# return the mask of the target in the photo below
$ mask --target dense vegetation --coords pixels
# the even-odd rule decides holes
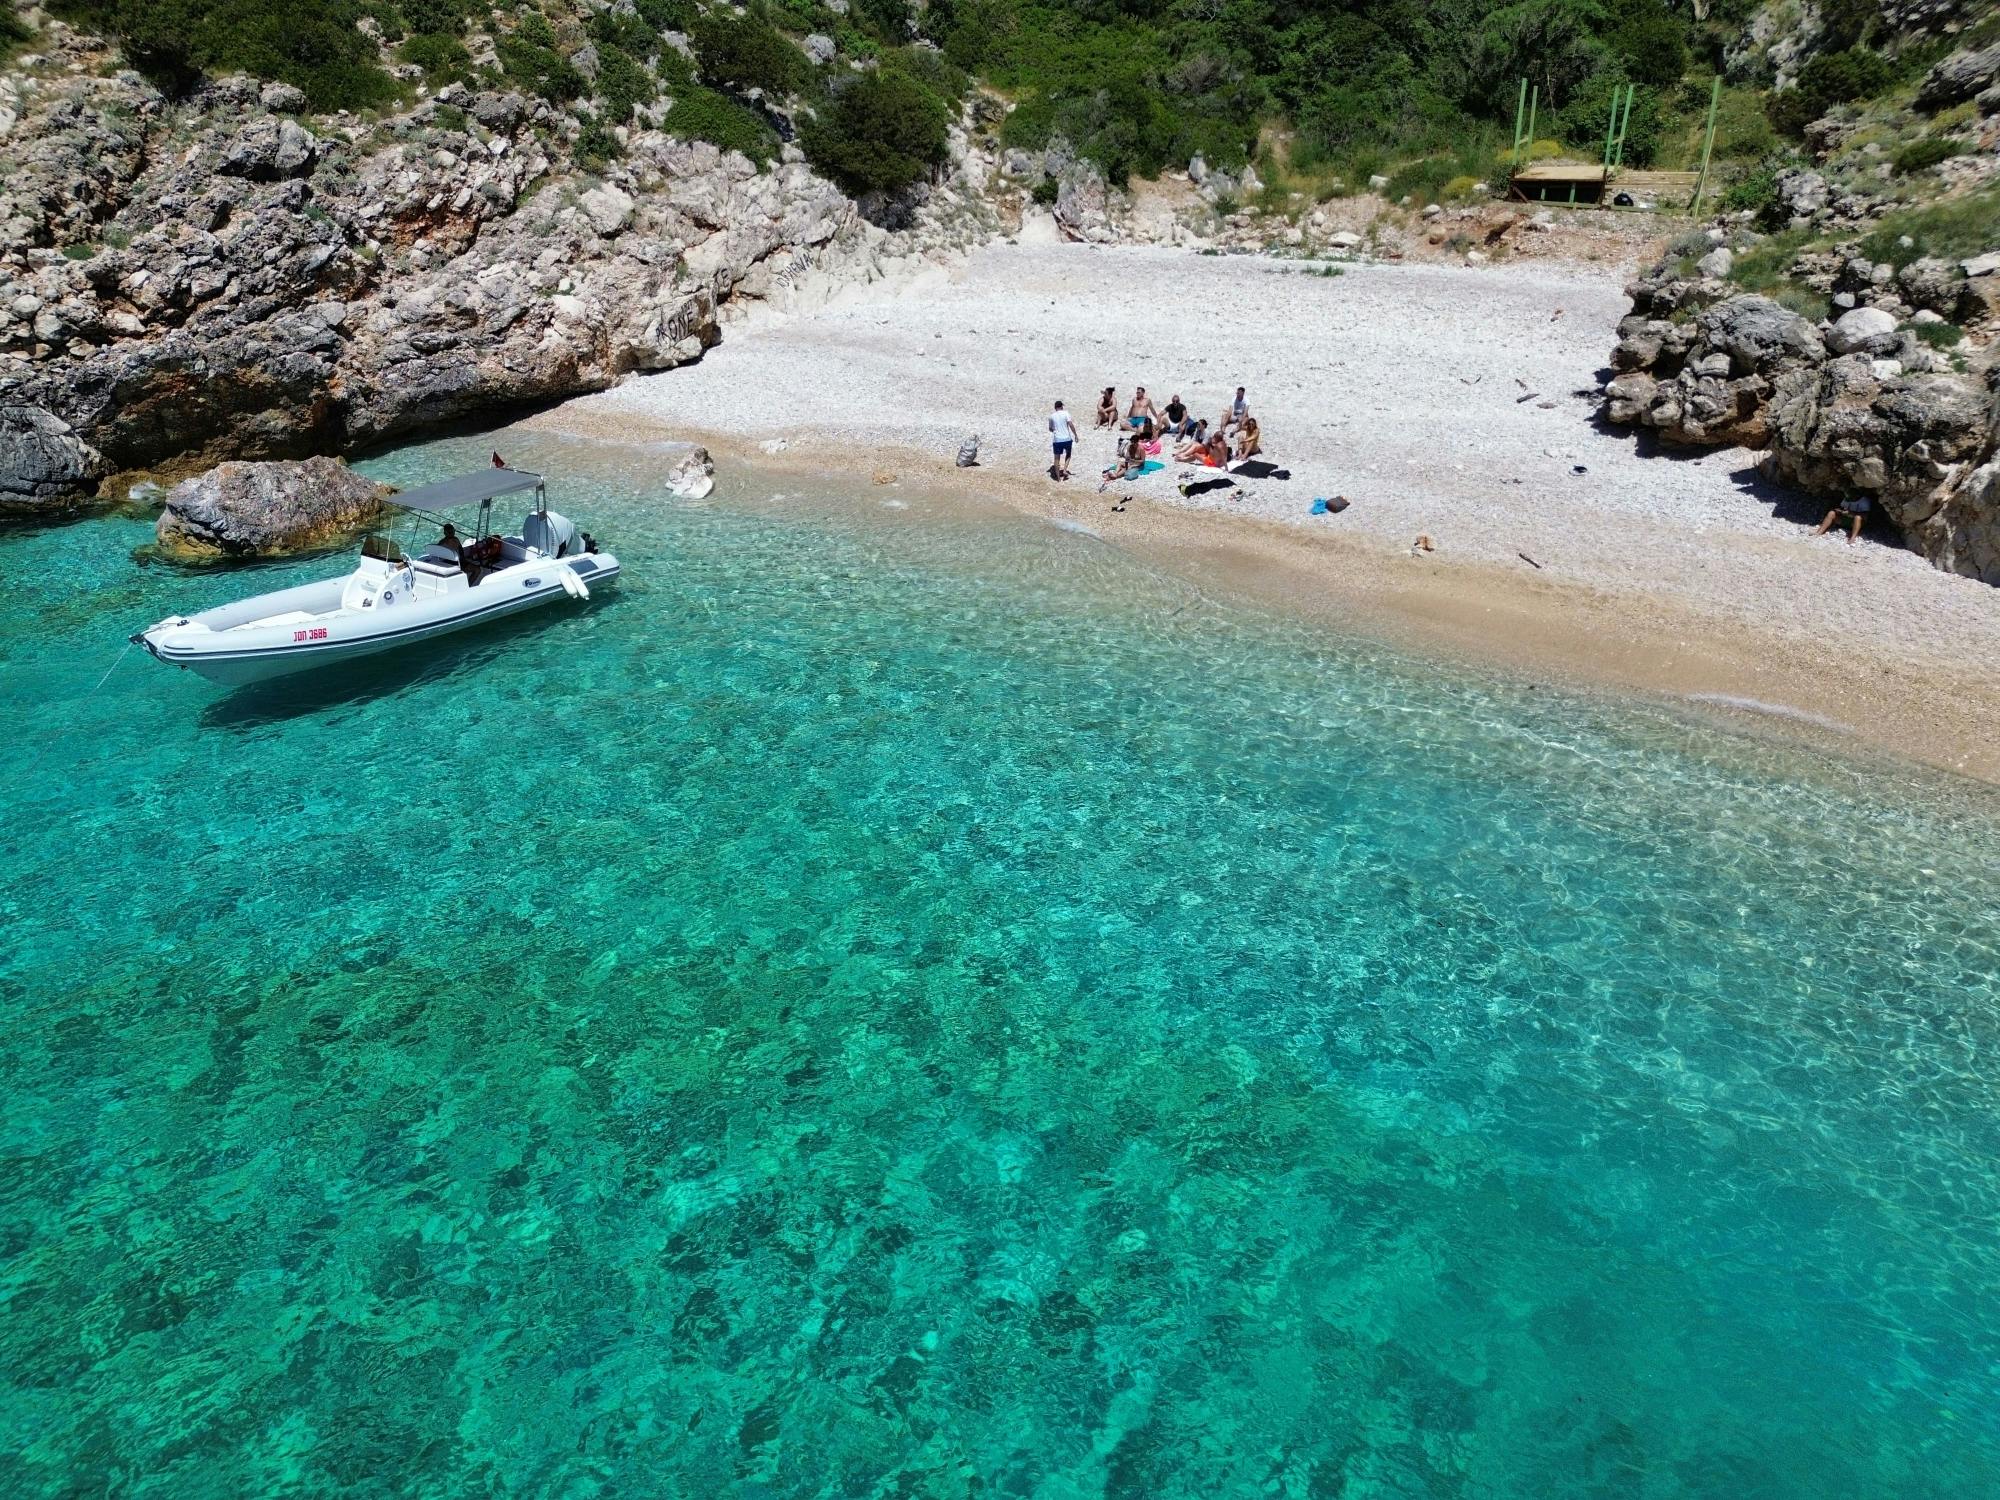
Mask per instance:
[[[929,0],[854,0],[837,12],[823,0],[754,0],[744,12],[710,0],[639,0],[615,10],[567,0],[52,0],[56,12],[120,39],[132,62],[174,88],[207,73],[240,70],[297,84],[315,109],[369,109],[407,93],[383,61],[419,70],[430,86],[493,76],[577,113],[576,154],[591,164],[617,155],[620,127],[640,120],[770,161],[793,129],[815,164],[855,192],[899,190],[942,162],[949,121],[974,74],[1013,102],[1000,131],[1006,145],[1039,148],[1060,134],[1115,181],[1154,174],[1198,155],[1231,172],[1254,160],[1276,207],[1278,179],[1325,194],[1356,190],[1375,172],[1389,176],[1391,195],[1450,196],[1501,170],[1522,81],[1539,94],[1534,155],[1598,153],[1615,90],[1638,86],[1623,158],[1630,165],[1692,166],[1725,41],[1738,36],[1758,0],[1713,0],[1699,21],[1689,0]],[[1755,207],[1802,128],[1830,108],[1905,86],[1930,59],[1917,51],[1892,59],[1871,48],[1880,13],[1873,0],[1820,0],[1829,44],[1779,93],[1738,81],[1723,89],[1716,151],[1739,166],[1734,202]],[[1898,173],[1919,174],[1949,158],[1951,147],[1892,142]],[[836,58],[816,66],[799,45],[813,31],[833,40]]]

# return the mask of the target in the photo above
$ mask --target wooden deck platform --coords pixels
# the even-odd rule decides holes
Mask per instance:
[[[1554,160],[1529,163],[1510,175],[1509,196],[1519,201],[1603,204],[1620,193],[1678,208],[1692,198],[1697,179],[1695,172],[1614,169],[1608,172],[1602,164]]]

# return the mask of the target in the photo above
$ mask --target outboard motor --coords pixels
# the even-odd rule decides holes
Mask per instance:
[[[554,511],[541,510],[530,513],[524,521],[521,534],[525,546],[545,557],[559,559],[575,549],[576,527],[570,520]]]

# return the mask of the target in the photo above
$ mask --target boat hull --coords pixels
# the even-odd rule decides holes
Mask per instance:
[[[563,576],[571,568],[591,590],[614,579],[620,570],[616,559],[606,552],[555,561],[538,559],[489,573],[478,586],[434,600],[406,603],[368,613],[353,612],[276,624],[215,629],[198,616],[189,620],[163,622],[135,637],[155,658],[226,686],[241,686],[349,662],[416,645],[572,596]]]

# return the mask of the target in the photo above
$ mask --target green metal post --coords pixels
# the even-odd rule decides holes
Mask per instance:
[[[1607,126],[1607,133],[1603,151],[1603,164],[1608,175],[1612,162],[1612,150],[1616,129],[1619,110],[1619,88],[1614,86],[1609,120]]]
[[[1518,97],[1512,158],[1512,165],[1515,169],[1519,168],[1524,141],[1522,127],[1524,123],[1527,103],[1528,81],[1524,76],[1520,81]]]
[[[1620,117],[1618,96],[1614,89],[1613,115],[1616,126],[1610,146],[1610,157],[1606,173],[1622,167],[1622,156],[1636,89],[1635,85],[1627,84],[1624,88],[1622,117]]]
[[[1539,96],[1539,87],[1537,83],[1531,91],[1529,108],[1528,139],[1532,144],[1535,130]]]
[[[1718,74],[1713,83],[1701,163],[1691,207],[1691,215],[1698,218],[1705,191],[1717,121],[1721,80]]]

